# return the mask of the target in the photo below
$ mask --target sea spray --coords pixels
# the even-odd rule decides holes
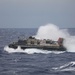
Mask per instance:
[[[48,25],[40,26],[40,28],[38,30],[36,35],[35,36],[36,38],[43,39],[51,39],[57,41],[60,37],[65,38],[69,36],[69,34],[66,30],[62,29],[61,29],[57,26],[53,24],[46,24]]]
[[[59,37],[60,39],[60,37],[64,38],[64,43],[63,44],[67,49],[67,51],[71,52],[75,52],[75,36],[72,36],[69,34],[67,29],[61,29],[57,26],[53,24],[46,24],[48,25],[40,26],[40,28],[38,30],[36,35],[35,36],[36,38],[43,39],[51,39],[57,41]]]
[[[75,36],[70,36],[66,38],[65,37],[64,45],[67,49],[68,52],[75,52]]]

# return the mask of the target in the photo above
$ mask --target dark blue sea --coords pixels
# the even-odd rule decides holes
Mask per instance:
[[[50,52],[52,53],[35,52],[34,50],[34,53],[28,54],[29,53],[20,52],[16,51],[18,52],[9,52],[4,50],[4,47],[8,45],[10,43],[14,41],[18,40],[18,37],[22,39],[23,38],[31,36],[36,34],[37,31],[38,30],[33,28],[29,29],[23,29],[25,28],[20,29],[14,28],[16,29],[9,28],[5,28],[7,29],[0,29],[0,75],[75,75],[75,52],[62,52],[58,53]],[[71,35],[74,36],[75,34],[75,29],[73,28],[69,28],[68,30]]]

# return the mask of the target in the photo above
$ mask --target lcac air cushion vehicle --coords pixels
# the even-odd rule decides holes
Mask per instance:
[[[14,42],[8,45],[11,49],[12,48],[17,49],[19,45],[21,48],[22,49],[26,49],[35,48],[44,50],[55,51],[66,51],[66,49],[63,45],[63,43],[64,39],[62,38],[60,38],[56,41],[55,41],[48,39],[42,39],[44,40],[40,39],[37,39],[34,37],[31,36],[26,39],[22,39],[24,40],[20,39],[16,42]]]

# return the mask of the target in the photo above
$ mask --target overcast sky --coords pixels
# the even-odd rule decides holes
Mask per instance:
[[[69,28],[73,27],[71,28],[75,27],[75,0],[0,0],[0,28],[36,28],[42,25],[49,24],[47,23],[52,23],[62,28]]]

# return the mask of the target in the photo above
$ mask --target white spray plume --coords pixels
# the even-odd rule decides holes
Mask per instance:
[[[75,36],[71,36],[68,32],[67,29],[61,29],[57,26],[53,24],[46,24],[48,25],[40,26],[40,28],[38,30],[37,34],[35,36],[36,38],[41,39],[51,39],[57,41],[59,37],[61,37],[65,39],[64,44],[64,45],[67,49],[67,51],[71,52],[75,52]]]
[[[34,37],[41,39],[49,39],[56,40],[57,41],[59,37],[66,38],[68,35],[69,37],[69,35],[66,30],[60,29],[59,28],[59,27],[53,24],[46,24],[48,25],[40,26],[40,28],[38,30],[37,35]]]

